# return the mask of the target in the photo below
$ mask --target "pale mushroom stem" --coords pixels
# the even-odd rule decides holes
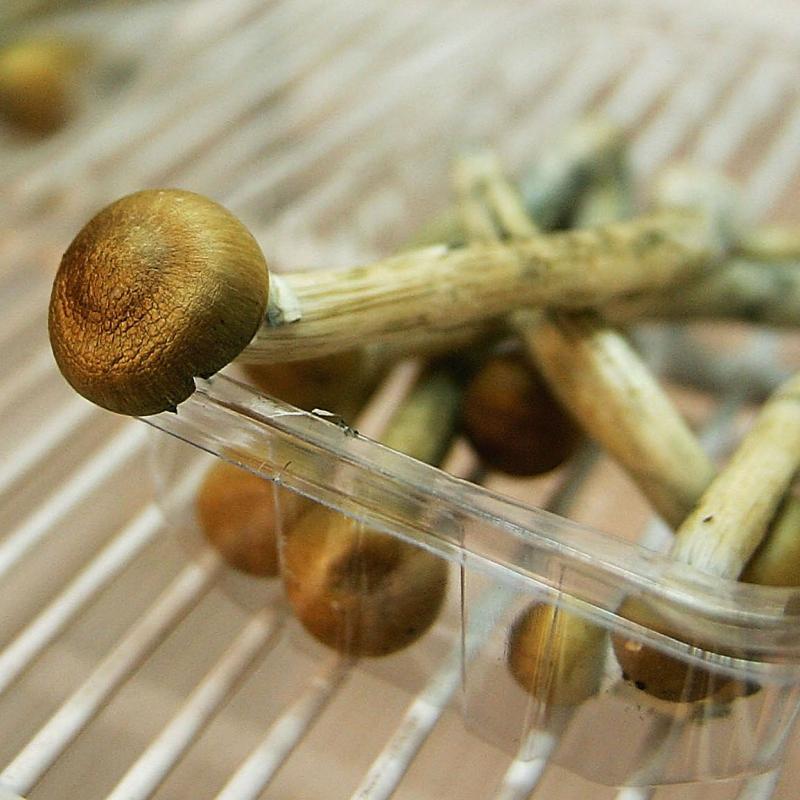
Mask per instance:
[[[413,240],[416,245],[439,243],[483,245],[456,254],[437,248],[437,258],[454,260],[446,273],[427,261],[431,252],[407,253],[382,263],[393,270],[386,280],[406,299],[407,308],[423,321],[422,330],[410,331],[383,306],[379,288],[362,286],[348,296],[344,279],[340,287],[319,283],[336,274],[287,275],[289,295],[296,304],[294,317],[299,317],[315,348],[333,347],[334,318],[355,311],[375,314],[382,331],[375,330],[365,318],[365,329],[351,330],[352,337],[368,336],[393,341],[401,346],[435,349],[435,342],[469,341],[471,327],[474,337],[481,338],[484,328],[474,326],[479,317],[495,316],[495,309],[506,310],[508,300],[494,295],[494,291],[532,296],[531,303],[545,302],[573,307],[597,303],[607,292],[629,294],[622,288],[624,265],[633,250],[636,258],[643,257],[645,292],[664,281],[669,286],[671,269],[646,253],[648,246],[670,233],[655,226],[647,233],[643,227],[626,246],[613,228],[596,236],[567,234],[540,257],[523,243],[529,239],[535,242],[540,232],[530,219],[535,218],[548,228],[566,215],[589,183],[617,175],[624,169],[625,138],[617,126],[592,118],[574,126],[538,160],[522,180],[520,194],[503,181],[488,181],[486,190],[492,195],[489,205],[505,216],[498,227],[516,239],[513,255],[500,247],[490,221],[481,224],[479,208],[456,207],[429,225]],[[240,359],[253,362],[276,357],[274,342],[279,341],[293,353],[305,348],[298,325],[294,330],[262,330]],[[583,260],[592,262],[596,284],[586,295],[583,285],[590,273],[558,276],[562,269],[571,272],[570,251],[581,250]],[[618,248],[619,264],[601,264],[605,253]],[[463,306],[442,311],[450,297],[465,301]],[[541,277],[540,290],[526,287],[526,277]],[[437,292],[430,295],[430,275],[435,269]],[[626,204],[625,193],[617,193],[617,201]],[[315,337],[309,323],[319,326],[320,332]],[[363,281],[367,277],[363,270],[355,270]],[[317,307],[332,300],[330,308]],[[327,330],[322,318],[329,320]]]
[[[796,501],[785,500],[782,512],[781,536],[775,545],[782,556],[780,560],[770,559],[773,537],[765,539],[770,524],[800,464],[800,375],[796,375],[781,386],[764,405],[755,422],[726,466],[714,480],[677,532],[670,554],[678,561],[724,579],[737,579],[760,543],[764,542],[758,577],[768,583],[777,583],[776,576],[790,584],[797,583],[797,544],[787,546],[786,525],[794,526],[798,517]],[[613,637],[614,651],[627,679],[657,697],[673,701],[697,701],[728,687],[730,698],[751,692],[753,688],[732,684],[731,678],[697,666],[650,647],[637,639],[619,635]],[[746,654],[746,643],[732,650],[714,642],[717,632],[704,636],[702,620],[683,619],[670,613],[654,598],[650,600],[630,597],[621,605],[620,614],[637,623],[696,646],[734,655]]]
[[[283,276],[297,306],[296,321],[272,325],[266,320],[239,358],[244,362],[301,360],[355,347],[366,341],[411,343],[498,316],[520,306],[539,305],[573,308],[596,306],[623,294],[662,289],[706,268],[722,255],[714,231],[703,214],[669,210],[592,230],[545,234],[509,244],[476,244],[455,250],[442,245],[404,253],[367,266],[338,270],[315,270]]]
[[[514,315],[516,329],[556,394],[586,430],[628,473],[659,514],[672,526],[680,524],[713,477],[714,467],[680,412],[625,337],[591,312],[576,314],[551,313],[528,320],[520,314]]]
[[[761,541],[800,464],[800,374],[782,385],[764,405],[752,427],[725,468],[712,483],[677,532],[671,553],[676,559],[723,578],[737,578]]]
[[[596,181],[579,199],[572,221],[572,226],[578,228],[588,228],[604,224],[609,221],[629,218],[634,215],[634,194],[629,170],[626,164],[619,164],[616,170],[610,170],[598,177]]]
[[[588,185],[593,183],[599,175],[615,172],[624,158],[626,139],[621,128],[605,120],[590,117],[569,128],[544,150],[541,156],[519,181],[525,212],[544,229],[550,229],[567,216]],[[410,241],[410,246],[421,246],[439,243],[460,244],[473,239],[475,231],[469,232],[464,225],[463,210],[454,206],[426,226]]]
[[[778,262],[792,261],[797,262],[800,258],[800,227],[796,225],[768,225],[746,232],[738,243],[737,253],[746,259],[752,259],[757,261]]]

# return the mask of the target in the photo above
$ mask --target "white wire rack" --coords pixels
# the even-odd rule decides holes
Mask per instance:
[[[539,738],[536,759],[511,759],[462,726],[457,709],[464,660],[482,647],[479,636],[433,652],[438,659],[399,687],[375,671],[296,644],[300,634],[276,605],[249,616],[216,586],[222,567],[210,551],[191,561],[167,528],[150,489],[145,426],[102,413],[71,393],[52,365],[45,330],[46,295],[59,252],[90,211],[128,190],[164,183],[212,194],[256,228],[272,261],[286,268],[311,262],[342,263],[390,251],[447,198],[447,162],[455,145],[489,141],[515,171],[535,156],[535,147],[590,110],[604,113],[631,131],[633,167],[645,178],[676,155],[726,169],[742,178],[753,214],[780,214],[794,197],[800,150],[796,8],[766,7],[747,20],[734,5],[614,2],[578,5],[551,0],[523,6],[456,0],[435,4],[374,2],[201,2],[170,5],[158,41],[142,43],[140,73],[126,93],[109,104],[107,124],[81,119],[22,166],[4,168],[7,221],[0,230],[0,340],[4,355],[0,398],[0,798],[259,798],[436,798],[617,797],[791,798],[794,768],[720,786],[607,789],[589,784],[548,762],[558,737]],[[617,475],[617,488],[632,500],[628,513],[608,520],[595,483],[609,474],[603,461],[574,471],[550,503],[607,527],[636,528],[645,508]],[[539,505],[549,501],[544,481],[510,482],[489,475],[489,482]],[[502,596],[481,606],[490,619]]]

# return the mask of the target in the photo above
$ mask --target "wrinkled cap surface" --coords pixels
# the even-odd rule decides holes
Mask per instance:
[[[195,391],[194,377],[209,377],[235,358],[252,339],[262,321],[266,308],[269,282],[266,262],[254,237],[232,214],[211,200],[190,192],[170,189],[142,191],[126,196],[102,210],[79,232],[63,256],[52,290],[49,314],[50,341],[56,361],[68,382],[87,399],[108,410],[129,415],[147,415],[173,409]]]

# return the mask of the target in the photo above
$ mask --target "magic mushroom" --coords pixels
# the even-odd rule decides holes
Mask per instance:
[[[441,245],[405,253],[363,267],[301,271],[270,281],[261,249],[242,223],[217,203],[190,192],[166,189],[138,192],[112,203],[87,223],[65,253],[54,282],[49,319],[50,337],[57,363],[72,386],[95,404],[120,413],[143,416],[174,408],[194,392],[194,377],[209,377],[233,360],[274,362],[298,360],[359,347],[366,341],[405,343],[411,347],[523,305],[585,306],[607,301],[621,293],[661,288],[704,267],[720,255],[718,238],[703,215],[690,212],[662,212],[594,230],[559,232],[509,244],[475,244],[455,250]],[[271,281],[281,291],[265,317]]]
[[[670,554],[675,560],[724,579],[738,579],[747,568],[749,561],[770,531],[770,525],[800,465],[800,375],[795,375],[776,390],[761,410],[755,422],[726,466],[713,481],[678,530]],[[699,700],[716,690],[725,679],[648,646],[635,638],[617,634],[612,639],[616,656],[626,678],[638,687],[659,698],[675,701]],[[686,614],[679,622],[671,621],[657,600],[629,598],[618,611],[621,616],[671,637],[684,641],[690,623]],[[689,641],[701,647],[703,642]]]
[[[326,646],[350,656],[385,656],[403,649],[422,637],[438,618],[446,596],[448,581],[448,562],[443,557],[389,533],[362,525],[355,519],[322,505],[314,505],[287,527],[281,544],[282,574],[286,595],[296,616],[306,630]],[[455,430],[462,391],[459,370],[450,364],[431,365],[392,418],[381,440],[388,446],[427,463],[438,464],[451,443]]]
[[[764,408],[758,421],[724,472],[714,480],[714,466],[635,352],[594,313],[560,314],[543,326],[541,313],[529,312],[533,324],[526,332],[524,316],[517,325],[557,393],[583,424],[626,467],[665,519],[680,526],[671,555],[677,560],[724,578],[737,578],[769,584],[796,585],[797,579],[797,503],[789,497],[775,514],[800,463],[800,417],[796,408],[800,378],[789,379]],[[538,604],[529,607],[514,625],[509,640],[508,662],[513,676],[525,689],[551,704],[575,705],[595,693],[603,666],[604,629],[565,609]],[[750,686],[730,686],[730,680],[641,643],[636,637],[613,636],[614,651],[625,678],[638,688],[666,701],[695,701],[727,690],[727,699],[753,690]],[[660,604],[629,597],[618,613],[643,627],[685,641],[687,619],[677,626]],[[495,183],[493,195],[509,200],[501,209],[496,202],[490,208],[500,220],[520,220],[515,225],[529,235],[521,208],[505,184]],[[730,214],[724,211],[726,187],[717,186],[713,205],[723,211],[715,224],[723,228]],[[679,174],[678,195],[693,196],[686,172]],[[690,641],[702,648],[702,637]],[[759,492],[747,491],[756,482]],[[473,216],[482,210],[473,206]]]
[[[543,474],[560,466],[577,450],[583,440],[582,432],[562,406],[553,396],[544,380],[520,351],[492,352],[482,363],[467,385],[462,408],[463,427],[469,441],[486,466],[512,475],[531,476]]]

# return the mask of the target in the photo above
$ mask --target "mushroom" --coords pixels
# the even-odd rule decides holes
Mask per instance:
[[[626,471],[663,519],[675,527],[682,522],[713,477],[714,466],[680,412],[640,356],[624,336],[592,312],[564,314],[553,312],[548,314],[538,314],[528,322],[520,315],[516,316],[517,329],[554,393],[579,422],[586,433],[598,442]]]
[[[625,159],[626,139],[623,130],[617,125],[598,117],[589,117],[571,126],[554,140],[520,180],[520,192],[526,213],[545,229],[552,228],[569,216],[584,195],[587,186],[593,185],[601,177],[618,171]],[[417,247],[443,242],[450,244],[463,244],[476,233],[465,224],[463,209],[454,206],[422,229],[410,243]]]
[[[545,467],[541,472],[558,465],[570,454],[580,440],[579,431],[532,366],[519,358],[506,356],[505,360],[493,359],[468,388],[465,398],[464,414],[473,443],[481,456],[499,468]],[[600,654],[607,636],[604,629],[565,609],[538,602],[530,605],[516,618],[509,635],[505,659],[510,673],[522,689],[549,706],[576,706],[598,691],[603,671],[603,660]],[[495,157],[490,153],[474,153],[456,162],[454,177],[464,228],[475,238],[492,241],[506,236],[523,238],[535,235],[536,229],[521,202],[521,197],[505,178]],[[605,200],[600,205],[608,211],[609,205]]]
[[[264,259],[254,239],[232,215],[210,200],[179,190],[149,190],[124,197],[98,213],[77,235],[64,256],[54,282],[50,308],[50,337],[57,363],[73,387],[96,404],[121,413],[143,416],[174,408],[194,391],[194,377],[209,377],[239,355],[244,362],[301,360],[383,341],[403,342],[413,347],[436,335],[494,317],[520,305],[594,306],[622,293],[664,286],[705,266],[719,255],[718,242],[704,215],[685,211],[663,212],[591,231],[560,232],[509,244],[477,244],[455,250],[440,246],[404,253],[368,266],[292,273],[279,282],[283,307],[273,306],[265,319],[268,279]]]
[[[446,595],[448,570],[447,561],[419,547],[402,541],[395,536],[360,526],[358,522],[323,506],[316,506],[305,514],[290,528],[282,549],[282,573],[287,596],[295,614],[306,630],[326,646],[350,656],[385,656],[405,648],[421,637],[437,619]]]
[[[602,651],[606,637],[605,629],[559,607],[542,603],[532,603],[517,617],[510,631],[507,648],[507,663],[510,672],[522,689],[547,705],[576,706],[598,691],[603,671]]]
[[[511,316],[555,392],[589,432],[623,464],[665,519],[680,527],[672,554],[679,560],[726,578],[738,577],[764,584],[789,585],[800,583],[800,542],[795,534],[800,505],[793,496],[785,499],[776,518],[772,519],[800,459],[800,419],[796,400],[800,379],[789,381],[763,409],[760,420],[722,477],[713,483],[714,466],[636,352],[594,312],[545,314],[517,311]],[[614,649],[626,680],[652,695],[671,701],[694,701],[712,696],[720,702],[753,692],[754,686],[731,686],[725,678],[643,644],[637,638],[615,636]],[[731,236],[729,186],[723,181],[707,181],[706,177],[681,170],[661,185],[670,202],[689,203],[699,199],[716,210],[716,228]],[[563,609],[559,614],[560,636],[541,658],[592,664],[602,670],[603,658],[597,649],[602,633]],[[685,642],[688,625],[670,620],[664,608],[631,597],[623,603],[619,613],[649,629]],[[512,190],[493,189],[495,218],[509,230],[529,235],[531,227],[520,220],[518,200]],[[531,613],[524,628],[528,642],[545,635],[534,627],[548,615]],[[482,181],[505,181],[494,163],[484,163]],[[585,682],[584,695],[588,697],[596,683],[593,677]],[[758,494],[748,489],[758,484]],[[692,642],[702,648],[702,639]]]
[[[616,324],[624,325],[644,319],[661,319],[675,321],[699,319],[724,319],[743,320],[754,324],[796,327],[800,321],[800,261],[759,261],[741,257],[735,257],[727,260],[710,272],[663,291],[638,293],[614,299],[601,309],[605,317]]]
[[[37,136],[49,135],[61,128],[69,119],[75,108],[75,69],[84,57],[83,49],[75,43],[53,37],[41,37],[20,40],[5,46],[0,52],[0,113],[10,125],[25,133]]]
[[[762,226],[746,233],[737,244],[737,253],[746,259],[771,262],[799,261],[800,257],[800,226],[773,224]]]
[[[358,521],[319,504],[300,516],[287,530],[281,547],[282,573],[286,593],[295,615],[310,634],[330,648],[351,656],[385,656],[405,648],[421,637],[437,619],[447,592],[448,562],[442,557],[398,537],[361,525]],[[461,382],[447,364],[430,368],[391,419],[382,441],[388,446],[424,461],[438,464],[450,444],[455,428],[461,395]],[[401,517],[409,511],[387,510],[390,514]]]
[[[675,525],[684,520],[714,476],[714,467],[676,409],[640,358],[621,335],[604,324],[596,313],[518,311],[511,314],[511,322],[542,369],[555,393],[589,432],[624,465],[662,515]],[[547,692],[561,704],[581,701],[596,691],[604,664],[600,651],[605,635],[602,629],[565,610],[556,611],[545,606],[531,606],[512,629],[508,654],[509,668],[520,684],[541,696]],[[481,231],[496,225],[501,233],[530,237],[534,226],[524,215],[518,198],[493,158],[463,161],[456,178],[467,221]],[[689,680],[685,663],[674,659],[664,671],[665,656],[630,640],[618,645],[625,675],[638,686],[666,696],[698,699],[718,690],[720,682],[705,671]],[[706,203],[716,209],[729,208],[726,186],[715,181],[707,191],[702,179],[697,186],[684,171],[667,183],[674,203],[705,193]],[[664,621],[652,614],[638,616],[642,623],[664,633]],[[553,671],[565,682],[564,691],[559,690]],[[623,608],[632,613],[635,609],[631,601]],[[714,226],[724,231],[721,221],[719,215]]]
[[[223,461],[216,461],[205,477],[198,491],[195,503],[200,528],[207,541],[218,551],[229,565],[238,570],[259,577],[275,577],[279,572],[278,543],[281,529],[292,523],[307,506],[309,501],[237,466]]]
[[[555,469],[573,454],[583,438],[580,431],[533,366],[518,351],[490,354],[471,379],[465,391],[462,409],[462,422],[469,441],[486,466],[512,475],[533,476]]]
[[[761,543],[800,463],[800,378],[799,374],[785,382],[763,406],[755,422],[724,469],[714,480],[678,530],[670,552],[675,560],[722,578],[738,579]],[[636,639],[618,635],[612,638],[615,654],[626,678],[645,691],[665,700],[689,701],[703,698],[725,681],[710,672],[648,646]],[[686,619],[672,620],[656,601],[631,598],[621,605],[619,615],[681,641],[686,641],[691,626]],[[799,578],[796,566],[789,577],[785,565],[766,559],[762,566],[761,581],[770,583],[770,565],[795,584]],[[783,510],[792,522],[798,517],[793,503],[784,502]],[[703,647],[703,640],[691,640],[690,644]],[[770,552],[768,538],[762,551]]]
[[[267,304],[269,281],[266,263],[256,240],[234,216],[214,202],[190,191],[170,190],[146,190],[129,195],[104,208],[85,225],[64,254],[53,286],[49,315],[50,340],[57,364],[69,383],[86,398],[108,410],[131,415],[148,415],[175,408],[195,390],[194,377],[209,377],[230,362],[250,342],[263,319]]]
[[[601,444],[631,475],[659,513],[674,526],[680,523],[713,477],[714,469],[689,427],[644,362],[621,333],[609,326],[594,312],[518,310],[509,315],[509,325],[522,340],[527,351],[556,396],[589,435]],[[497,159],[490,154],[466,157],[457,166],[455,178],[466,225],[479,231],[495,229],[494,236],[532,237],[537,229],[523,207],[520,197],[505,177]],[[677,169],[662,177],[661,196],[668,195],[668,202],[683,207],[699,197],[705,214],[722,240],[730,227],[725,221],[732,213],[731,188],[727,182],[710,178],[706,174]],[[616,212],[626,204],[605,204],[606,211]],[[586,259],[579,266],[591,271],[593,264]]]

